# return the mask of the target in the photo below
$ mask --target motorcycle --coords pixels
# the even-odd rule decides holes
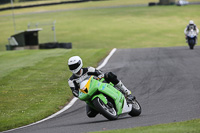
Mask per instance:
[[[105,83],[103,82],[104,78],[100,79],[94,76],[89,76],[86,78],[80,83],[79,96],[78,98],[83,101],[85,101],[88,105],[90,107],[105,117],[109,120],[114,120],[118,119],[119,116],[124,114],[128,114],[133,117],[135,116],[139,116],[141,113],[141,107],[137,100],[136,99],[134,100],[130,103],[128,103],[125,97],[119,90],[115,89],[113,84],[111,83]]]
[[[196,39],[197,35],[196,30],[195,32],[192,28],[188,33],[187,36],[187,41],[190,49],[194,49],[194,47],[196,43]]]

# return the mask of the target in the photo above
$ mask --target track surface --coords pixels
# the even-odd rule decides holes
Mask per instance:
[[[19,133],[82,133],[84,132],[106,130],[127,128],[165,123],[188,120],[196,118],[200,118],[200,52],[200,47],[197,47],[193,50],[189,50],[188,47],[175,47],[171,48],[156,48],[134,49],[118,49],[111,58],[106,66],[102,69],[104,72],[111,71],[117,74],[127,87],[130,88],[142,106],[142,112],[141,116],[132,118],[128,116],[120,117],[119,120],[113,121],[109,121],[100,115],[93,119],[86,117],[85,107],[85,103],[78,100],[70,109],[56,117],[36,125],[25,128],[12,131],[10,132]]]

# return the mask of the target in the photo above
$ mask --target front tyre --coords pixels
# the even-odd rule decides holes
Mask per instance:
[[[116,120],[118,117],[117,113],[114,107],[104,103],[98,96],[97,99],[96,97],[93,101],[93,104],[99,112],[101,114],[105,117],[110,120]]]
[[[133,100],[132,105],[132,109],[130,113],[129,111],[129,115],[133,117],[135,116],[139,116],[141,114],[141,110],[142,110],[140,105],[138,101],[137,100]]]
[[[190,43],[188,43],[191,50],[194,49],[195,41],[194,39],[189,39],[188,42]]]

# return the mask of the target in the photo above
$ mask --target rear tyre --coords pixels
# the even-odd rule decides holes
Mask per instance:
[[[99,97],[98,97],[94,99],[93,102],[94,105],[99,112],[101,114],[105,117],[110,120],[116,120],[118,117],[117,112],[114,107],[104,103]]]
[[[139,116],[140,115],[142,110],[140,105],[138,101],[137,100],[133,100],[132,107],[132,109],[130,113],[129,111],[129,115],[133,117],[135,116]]]

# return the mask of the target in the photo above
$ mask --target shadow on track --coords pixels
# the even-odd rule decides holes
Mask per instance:
[[[95,122],[95,117],[94,119],[93,117],[94,121],[79,122],[71,123],[60,125],[52,126],[47,128],[57,128],[64,127],[77,126],[84,125],[95,124],[106,123],[110,122],[108,123],[112,122],[119,121],[126,119],[130,119],[135,118],[130,116],[126,115],[128,116],[121,116],[116,120],[112,121],[108,120],[105,118],[105,120],[96,120]],[[91,118],[88,118],[88,120],[91,120]],[[140,117],[139,115],[138,117]]]

